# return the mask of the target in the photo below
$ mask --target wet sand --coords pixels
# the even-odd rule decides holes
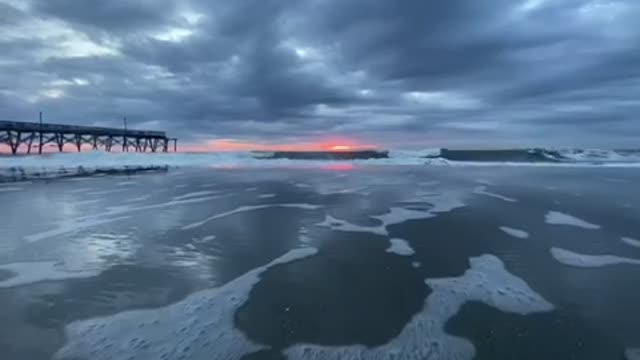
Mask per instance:
[[[581,257],[582,266],[573,266],[551,249],[555,248],[580,255],[613,256],[617,259],[640,260],[640,249],[622,239],[640,239],[640,169],[386,166],[324,169],[172,169],[165,173],[65,179],[0,185],[0,289],[0,353],[3,359],[159,359],[379,358],[426,358],[529,359],[624,359],[630,349],[640,348],[640,288],[640,266],[628,261],[599,266],[593,257]]]

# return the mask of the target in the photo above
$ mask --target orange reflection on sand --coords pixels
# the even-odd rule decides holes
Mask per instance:
[[[337,163],[333,164],[321,165],[321,169],[325,170],[334,171],[350,171],[354,169],[354,168],[353,164],[349,163]]]

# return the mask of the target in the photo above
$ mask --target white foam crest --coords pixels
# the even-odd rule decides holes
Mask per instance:
[[[296,345],[286,350],[285,354],[292,360],[303,359],[344,360],[368,359],[375,360],[408,359],[436,359],[469,360],[475,356],[474,344],[465,339],[449,335],[443,330],[447,321],[456,314],[464,303],[471,301],[479,301],[505,312],[524,314],[551,311],[553,306],[533,290],[521,279],[507,272],[502,262],[491,254],[469,259],[471,266],[461,277],[425,280],[433,291],[426,300],[422,311],[415,315],[398,336],[382,346],[371,348],[359,345],[334,347],[305,344]]]
[[[605,162],[601,163],[582,162],[560,162],[556,163],[552,162],[490,162],[454,161],[449,161],[446,163],[439,163],[435,161],[433,162],[425,162],[429,165],[445,165],[453,167],[552,167],[556,168],[560,167],[581,168],[599,168],[603,167],[608,168],[640,168],[640,161],[636,162],[613,162],[609,163]]]
[[[267,194],[262,194],[258,195],[258,198],[263,198],[263,199],[276,197],[276,194],[270,193],[265,193]]]
[[[277,207],[284,208],[295,208],[305,210],[315,210],[323,207],[323,205],[318,205],[302,203],[280,203],[278,204],[266,204],[245,206],[241,206],[235,209],[225,212],[213,215],[203,220],[186,225],[182,227],[182,230],[187,230],[199,227],[209,222],[217,219],[226,217],[234,215],[239,213]]]
[[[591,229],[593,230],[601,228],[601,225],[593,224],[568,214],[563,213],[555,211],[549,211],[545,216],[545,222],[549,224],[558,225],[565,225],[578,227],[586,229]]]
[[[473,193],[475,194],[482,195],[499,199],[508,202],[517,202],[517,199],[515,199],[498,194],[487,191],[487,186],[480,186],[475,188],[474,187]]]
[[[525,231],[518,229],[508,227],[504,226],[500,226],[499,229],[509,235],[516,238],[525,239],[529,237],[529,234]]]
[[[402,256],[412,256],[415,252],[407,240],[402,239],[398,238],[390,238],[390,247],[385,251],[392,253]]]
[[[384,225],[372,226],[364,226],[353,224],[344,220],[338,219],[329,215],[325,215],[325,220],[321,222],[316,224],[316,226],[329,228],[336,231],[355,232],[366,232],[371,233],[377,235],[387,236],[388,233]]]
[[[302,248],[292,250],[268,264],[251,271],[220,287],[201,291],[190,295],[180,302],[158,309],[127,311],[110,316],[73,322],[65,327],[67,343],[55,355],[54,359],[77,358],[85,358],[95,360],[127,359],[131,358],[168,360],[180,358],[198,360],[217,358],[222,359],[236,359],[245,354],[261,350],[263,346],[253,343],[240,331],[234,327],[234,313],[246,301],[253,286],[259,282],[261,274],[272,266],[288,263],[315,255],[318,250],[314,248]]]
[[[56,281],[68,279],[93,277],[100,273],[94,270],[84,270],[80,271],[67,269],[64,263],[56,261],[41,261],[39,262],[22,262],[0,265],[0,270],[9,271],[13,276],[4,280],[0,280],[0,288],[6,288],[46,281]]]
[[[575,161],[582,162],[601,162],[605,161],[612,162],[640,162],[640,151],[620,151],[604,149],[558,149],[557,151],[565,158]]]
[[[636,247],[640,248],[640,240],[635,239],[628,237],[620,237],[621,241],[630,246]]]
[[[393,158],[416,158],[433,157],[437,157],[441,155],[441,148],[425,148],[427,149],[409,150],[389,150],[389,156]]]
[[[640,260],[622,257],[614,255],[605,254],[601,255],[592,255],[582,254],[561,248],[553,247],[550,251],[553,258],[557,261],[565,265],[570,266],[584,268],[593,268],[623,264],[640,265]]]

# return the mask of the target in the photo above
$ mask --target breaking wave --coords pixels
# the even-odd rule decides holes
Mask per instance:
[[[126,171],[158,170],[168,167],[264,168],[271,167],[315,168],[338,163],[360,165],[434,165],[467,166],[495,165],[502,166],[587,166],[640,167],[640,150],[560,149],[535,149],[476,150],[425,149],[419,150],[362,151],[331,153],[314,152],[306,153],[276,152],[268,153],[236,152],[201,153],[116,153],[94,152],[49,154],[42,156],[0,156],[0,182],[22,180],[30,178],[49,178],[53,177],[98,174],[108,175],[119,169]]]

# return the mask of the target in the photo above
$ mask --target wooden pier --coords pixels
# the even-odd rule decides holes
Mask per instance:
[[[78,151],[82,151],[82,145],[89,144],[93,150],[102,149],[109,152],[115,147],[124,152],[132,151],[139,152],[168,152],[170,143],[173,143],[173,152],[177,151],[177,138],[168,138],[165,132],[159,131],[132,130],[124,128],[123,129],[102,127],[66,125],[59,124],[28,122],[0,121],[0,144],[7,144],[13,155],[18,154],[21,145],[26,145],[26,154],[31,154],[33,148],[37,148],[38,153],[41,154],[45,145],[52,144],[61,152],[66,144],[73,145]]]

